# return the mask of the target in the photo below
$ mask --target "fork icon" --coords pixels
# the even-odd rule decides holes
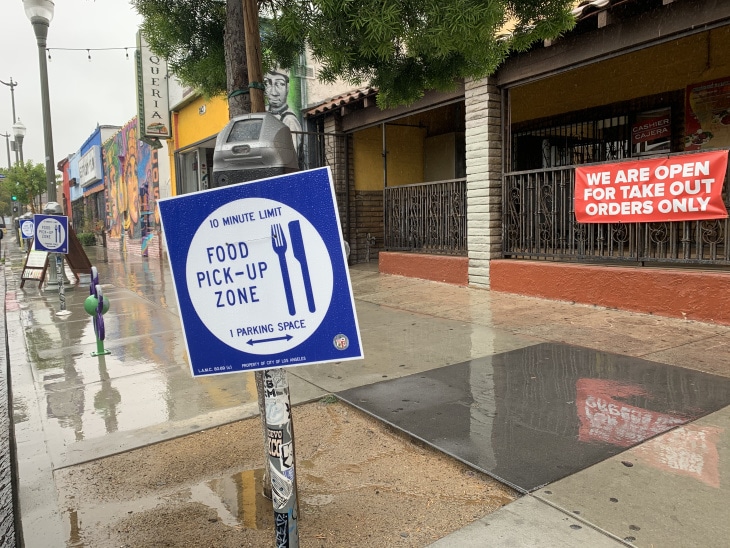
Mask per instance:
[[[291,284],[286,257],[287,245],[287,241],[281,225],[277,223],[271,226],[272,249],[278,255],[284,288],[288,307],[289,314],[293,316],[296,312],[292,291]]]

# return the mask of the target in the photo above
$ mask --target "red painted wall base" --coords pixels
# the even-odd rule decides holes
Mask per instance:
[[[645,313],[730,325],[730,272],[595,265],[587,265],[518,260],[491,260],[490,265],[490,289],[493,290],[551,299],[597,305]]]
[[[383,273],[412,277],[453,284],[464,286],[468,285],[468,258],[448,256],[380,251],[379,256],[379,271]]]

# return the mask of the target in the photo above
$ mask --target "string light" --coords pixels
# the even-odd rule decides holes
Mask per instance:
[[[124,50],[126,60],[129,61],[129,50],[131,49],[136,52],[138,48],[129,46],[127,47],[120,47],[98,48],[46,48],[46,52],[48,61],[52,60],[51,50],[60,51],[87,51],[87,58],[90,63],[92,60],[91,51],[115,51]]]
[[[129,60],[129,50],[132,49],[136,52],[136,47],[112,47],[108,48],[46,48],[47,56],[49,61],[52,59],[51,54],[51,50],[60,51],[86,51],[88,60],[92,62],[91,51],[117,51],[124,50],[126,60]]]

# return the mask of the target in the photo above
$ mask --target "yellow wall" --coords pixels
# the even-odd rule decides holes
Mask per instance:
[[[217,134],[227,123],[229,119],[228,106],[224,97],[216,97],[207,102],[201,97],[196,99],[181,109],[178,115],[177,140],[175,149],[179,149]],[[206,106],[204,114],[200,114],[199,110],[202,106]]]
[[[382,136],[381,127],[377,126],[353,133],[353,162],[355,190],[378,190],[383,188]]]
[[[388,181],[388,186],[396,186],[423,182],[424,172],[424,140],[426,136],[425,128],[388,125],[386,129]],[[354,133],[353,138],[354,157],[353,164],[356,190],[382,190],[384,185],[383,178],[382,139],[382,129],[379,125]]]
[[[178,112],[173,114],[173,139],[168,141],[168,147],[171,181],[176,181],[176,175],[174,155],[175,151],[215,135],[225,126],[229,119],[228,106],[225,98],[221,96],[213,98],[207,103],[201,96],[183,107]],[[177,195],[177,185],[172,183],[171,195]],[[200,114],[201,106],[205,106],[205,114]]]
[[[512,108],[511,117],[512,123],[536,119],[685,88],[689,84],[721,78],[730,74],[730,27],[723,27],[718,29],[684,38],[574,70],[530,84],[514,88],[510,91]]]
[[[448,133],[425,139],[424,147],[424,182],[435,181],[442,181],[454,179],[456,170],[455,165],[456,157],[455,153],[456,147],[456,133]]]
[[[386,132],[388,180],[388,186],[396,186],[424,182],[424,142],[427,133],[426,128],[397,126],[386,126]]]

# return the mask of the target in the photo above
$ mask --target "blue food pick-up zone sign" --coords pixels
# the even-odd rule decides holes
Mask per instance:
[[[34,238],[35,234],[34,225],[34,221],[30,219],[20,219],[19,222],[20,232],[23,239],[29,239]]]
[[[159,206],[188,353],[194,376],[363,358],[363,354],[330,172],[328,168],[317,169],[160,200]]]
[[[35,234],[35,250],[64,254],[68,253],[68,216],[35,214],[33,219]]]

